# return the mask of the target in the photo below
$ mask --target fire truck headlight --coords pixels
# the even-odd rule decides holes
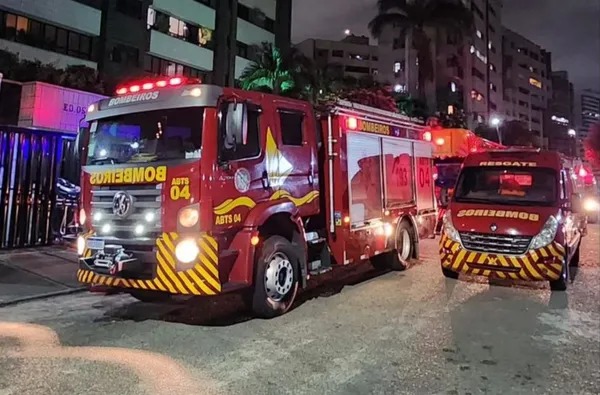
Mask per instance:
[[[584,200],[583,205],[584,210],[588,212],[592,212],[599,211],[600,209],[600,203],[594,198],[588,198]]]
[[[461,242],[460,235],[459,233],[452,223],[451,214],[450,210],[449,210],[445,212],[443,219],[443,225],[444,233],[447,237],[456,242]]]
[[[199,205],[194,205],[192,206],[186,207],[181,210],[178,215],[178,223],[183,227],[188,229],[193,227],[197,225],[199,220]]]
[[[145,214],[145,221],[149,223],[154,221],[156,217],[155,213],[151,211],[150,211]]]
[[[102,226],[101,230],[103,234],[109,234],[111,231],[111,225],[107,223]]]
[[[196,259],[199,253],[199,249],[197,244],[194,239],[185,239],[178,243],[175,249],[175,253],[177,260],[183,263],[190,263]]]
[[[145,230],[144,226],[140,224],[138,224],[137,226],[136,224],[134,231],[137,236],[139,236],[143,234]]]
[[[385,223],[384,226],[384,233],[386,237],[390,237],[392,236],[394,232],[394,228],[392,224],[388,223]]]
[[[534,250],[548,245],[555,239],[558,228],[558,220],[554,216],[550,216],[546,222],[542,229],[532,240],[530,246],[530,250]]]
[[[85,250],[86,242],[85,238],[81,236],[80,235],[77,239],[77,252],[79,256],[81,256],[83,255]]]

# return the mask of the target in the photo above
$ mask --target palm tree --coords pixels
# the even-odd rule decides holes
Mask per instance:
[[[378,13],[368,25],[373,37],[380,38],[384,29],[388,27],[400,28],[400,36],[405,38],[405,61],[406,83],[408,83],[410,51],[411,47],[416,50],[418,63],[418,87],[420,95],[424,97],[424,88],[426,81],[432,81],[434,76],[434,57],[431,52],[431,39],[427,33],[427,29],[433,29],[437,30],[442,28],[459,37],[463,37],[473,27],[473,17],[471,11],[458,0],[377,0]]]
[[[253,61],[245,68],[240,77],[241,87],[247,90],[256,90],[270,92],[276,94],[282,94],[291,91],[296,85],[292,71],[287,66],[278,48],[267,42],[264,42],[254,48],[257,54],[257,59]]]

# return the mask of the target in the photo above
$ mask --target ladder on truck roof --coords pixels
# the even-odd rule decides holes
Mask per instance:
[[[404,128],[417,133],[417,137],[425,128],[425,124],[422,120],[405,116],[400,114],[384,110],[344,100],[339,100],[331,107],[330,112],[336,115],[340,115],[350,117],[354,117],[369,121],[382,123],[401,128]]]

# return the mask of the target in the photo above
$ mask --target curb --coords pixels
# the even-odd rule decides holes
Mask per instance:
[[[31,296],[29,296],[18,299],[5,302],[0,302],[0,308],[1,308],[18,304],[37,300],[73,294],[85,291],[87,290],[87,287],[78,287],[80,288],[75,288],[64,290],[52,292]]]

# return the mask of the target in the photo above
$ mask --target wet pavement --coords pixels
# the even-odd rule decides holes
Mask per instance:
[[[551,293],[546,283],[489,283],[484,278],[448,280],[441,275],[434,240],[423,241],[424,260],[403,273],[377,273],[367,266],[328,274],[304,293],[294,310],[284,316],[269,321],[250,318],[236,295],[172,305],[143,304],[125,295],[104,296],[77,294],[0,308],[0,395],[31,394],[322,394],[598,394],[600,389],[600,230],[596,224],[584,243],[582,261],[567,292]]]

